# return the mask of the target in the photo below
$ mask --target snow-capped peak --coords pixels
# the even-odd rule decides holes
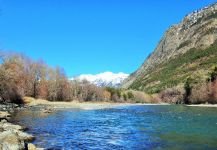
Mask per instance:
[[[83,74],[74,78],[71,79],[74,80],[80,80],[78,81],[86,80],[93,84],[94,84],[101,87],[107,86],[114,87],[119,87],[123,81],[124,80],[129,76],[129,74],[121,73],[123,72],[118,73],[106,72],[102,73],[100,73],[95,75],[91,74]]]

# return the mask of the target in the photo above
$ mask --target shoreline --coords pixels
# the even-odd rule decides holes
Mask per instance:
[[[86,110],[91,110],[104,109],[109,108],[122,107],[127,106],[146,105],[171,105],[167,103],[133,103],[123,103],[105,102],[80,102],[76,101],[66,102],[53,102],[45,100],[37,99],[39,100],[33,100],[25,105],[32,107],[36,107],[41,105],[49,107],[52,107],[53,109],[57,109],[72,108]]]
[[[217,108],[217,104],[193,104],[191,105],[187,105],[185,106],[192,107],[204,107]]]
[[[37,148],[34,144],[30,143],[33,142],[35,140],[35,136],[32,135],[26,132],[27,128],[23,126],[15,124],[16,123],[11,122],[11,114],[7,109],[2,111],[0,111],[0,149],[9,149],[18,150],[22,149],[31,150],[43,150],[43,148]],[[14,110],[17,108],[11,108]],[[1,106],[2,108],[2,105]]]
[[[89,102],[80,102],[75,100],[73,101],[68,102],[62,101],[54,101],[54,102],[46,100],[40,99],[36,99],[29,97],[24,97],[24,102],[26,106],[31,107],[40,107],[41,104],[41,106],[50,107],[54,109],[74,108],[77,109],[87,110],[102,109],[126,106],[147,105],[172,105],[174,104],[166,103],[138,103],[122,102],[124,103],[116,102],[118,103],[112,102],[100,102],[102,101],[96,102],[97,101]],[[185,105],[188,107],[217,107],[217,104],[191,104],[189,105]]]

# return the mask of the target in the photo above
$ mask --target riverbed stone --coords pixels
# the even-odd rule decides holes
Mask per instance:
[[[11,115],[6,111],[0,111],[0,120],[5,119],[7,120],[10,119]]]
[[[28,150],[36,150],[36,146],[34,144],[30,143],[28,145]]]
[[[53,111],[53,109],[51,108],[46,108],[41,111],[44,113],[52,113]]]
[[[0,123],[7,123],[8,121],[6,119],[2,119]]]
[[[0,133],[4,131],[5,131],[4,128],[0,127]]]
[[[35,145],[31,144],[29,144],[25,145],[25,142],[30,142],[34,140],[35,138],[33,135],[23,132],[27,128],[22,126],[13,124],[9,122],[8,122],[11,116],[11,114],[7,111],[0,111],[0,150],[18,150],[27,149],[27,148],[31,150],[39,150]],[[13,106],[13,108],[15,107],[17,106]],[[7,109],[8,111],[8,106]],[[4,108],[3,106],[2,108]]]
[[[17,134],[14,132],[10,130],[9,131],[5,131],[1,133],[0,134],[0,148],[3,150],[17,150],[24,149],[25,147],[24,141],[23,140],[19,138],[18,134]]]
[[[17,133],[20,138],[21,139],[25,141],[26,142],[30,142],[34,140],[35,138],[33,135],[20,131],[15,132]]]
[[[0,127],[4,129],[5,130],[18,130],[23,131],[24,129],[25,128],[19,125],[15,125],[11,123],[7,122],[8,123],[0,123]]]

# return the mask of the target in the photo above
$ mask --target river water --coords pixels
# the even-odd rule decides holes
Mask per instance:
[[[18,112],[14,118],[16,122],[29,128],[28,132],[36,136],[36,140],[34,142],[37,146],[49,149],[86,149],[103,150],[124,149],[128,150],[159,149],[187,149],[191,150],[196,149],[217,149],[217,108],[205,108],[170,105],[147,105],[143,106],[123,106],[110,109],[94,110],[64,109],[53,112],[55,113],[47,114],[37,111],[26,110]]]

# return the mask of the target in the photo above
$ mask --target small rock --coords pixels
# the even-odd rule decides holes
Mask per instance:
[[[0,127],[0,132],[6,131],[4,129],[4,128]],[[0,148],[0,150],[1,150],[1,149]]]
[[[9,122],[5,119],[2,119],[1,122],[2,123],[6,123]]]
[[[28,146],[28,150],[36,150],[36,146],[33,144],[29,143]]]
[[[49,109],[45,109],[41,112],[46,113],[52,113],[53,111],[50,107]]]
[[[5,119],[7,120],[10,119],[11,115],[7,112],[3,111],[0,111],[0,120]]]
[[[35,138],[33,135],[20,131],[15,132],[17,133],[20,138],[21,139],[25,141],[26,142],[30,142],[34,140]]]

